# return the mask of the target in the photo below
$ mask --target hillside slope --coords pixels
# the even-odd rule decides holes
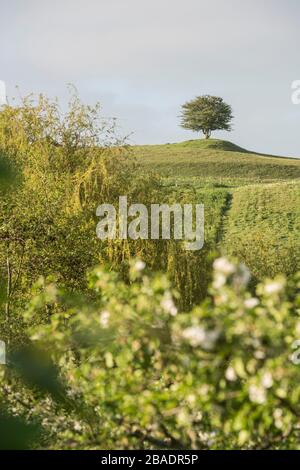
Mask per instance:
[[[243,260],[256,277],[272,277],[279,273],[291,274],[300,269],[300,183],[295,181],[270,184],[258,184],[251,186],[244,186],[234,190],[230,209],[227,214],[223,233],[222,246],[224,252],[228,255],[234,255]]]
[[[236,256],[248,265],[257,279],[267,276],[272,276],[282,272],[288,275],[300,269],[300,235],[300,160],[289,158],[257,154],[238,147],[229,142],[217,140],[199,140],[172,144],[134,147],[134,153],[143,170],[156,172],[162,176],[166,190],[173,192],[173,200],[180,202],[185,201],[205,203],[205,235],[207,246],[214,247],[224,254]]]
[[[259,154],[247,151],[229,142],[214,139],[212,140],[195,140],[174,144],[139,146],[134,146],[134,153],[142,167],[147,171],[152,170],[157,172],[162,176],[170,178],[196,178],[206,182],[237,186],[245,184],[252,184],[256,182],[270,182],[291,180],[300,178],[300,160],[292,158],[279,157]]]

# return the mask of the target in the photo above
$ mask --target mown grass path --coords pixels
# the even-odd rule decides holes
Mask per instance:
[[[218,228],[217,233],[216,242],[218,247],[220,247],[226,233],[227,226],[227,222],[232,204],[233,197],[233,193],[232,192],[228,192],[225,199],[224,204],[221,210],[221,215],[220,224]]]

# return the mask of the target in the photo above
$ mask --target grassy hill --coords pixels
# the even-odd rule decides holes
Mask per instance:
[[[225,254],[237,256],[247,264],[257,278],[274,275],[281,272],[288,274],[300,269],[300,160],[296,159],[259,154],[246,150],[226,141],[212,139],[210,140],[195,140],[174,144],[139,146],[134,147],[134,154],[145,172],[153,171],[162,176],[165,187],[172,195],[172,200],[204,203],[206,222],[205,230],[206,242],[210,252],[215,248]]]
[[[258,182],[273,182],[290,180],[300,178],[300,160],[259,154],[248,151],[226,141],[213,139],[211,140],[195,140],[174,144],[139,146],[134,147],[135,154],[146,170],[151,169],[157,171],[160,175],[170,178],[195,178],[203,183],[222,184],[234,186]]]

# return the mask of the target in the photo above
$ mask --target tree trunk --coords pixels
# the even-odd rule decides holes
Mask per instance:
[[[204,130],[202,131],[205,136],[205,139],[209,139],[211,135],[211,131],[209,130]]]

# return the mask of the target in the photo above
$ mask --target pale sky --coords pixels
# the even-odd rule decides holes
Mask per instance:
[[[132,131],[131,143],[165,143],[197,138],[197,134],[181,129],[179,123],[180,105],[198,95],[209,94],[220,96],[233,107],[235,117],[233,133],[217,132],[213,136],[227,139],[246,148],[268,153],[300,156],[300,105],[293,105],[291,99],[291,85],[294,80],[300,80],[300,0],[70,0],[0,0],[0,79],[6,82],[8,98],[15,94],[15,85],[19,85],[22,92],[43,92],[66,100],[66,84],[70,82],[76,85],[83,100],[90,103],[101,101],[104,115],[117,117],[124,134]]]

